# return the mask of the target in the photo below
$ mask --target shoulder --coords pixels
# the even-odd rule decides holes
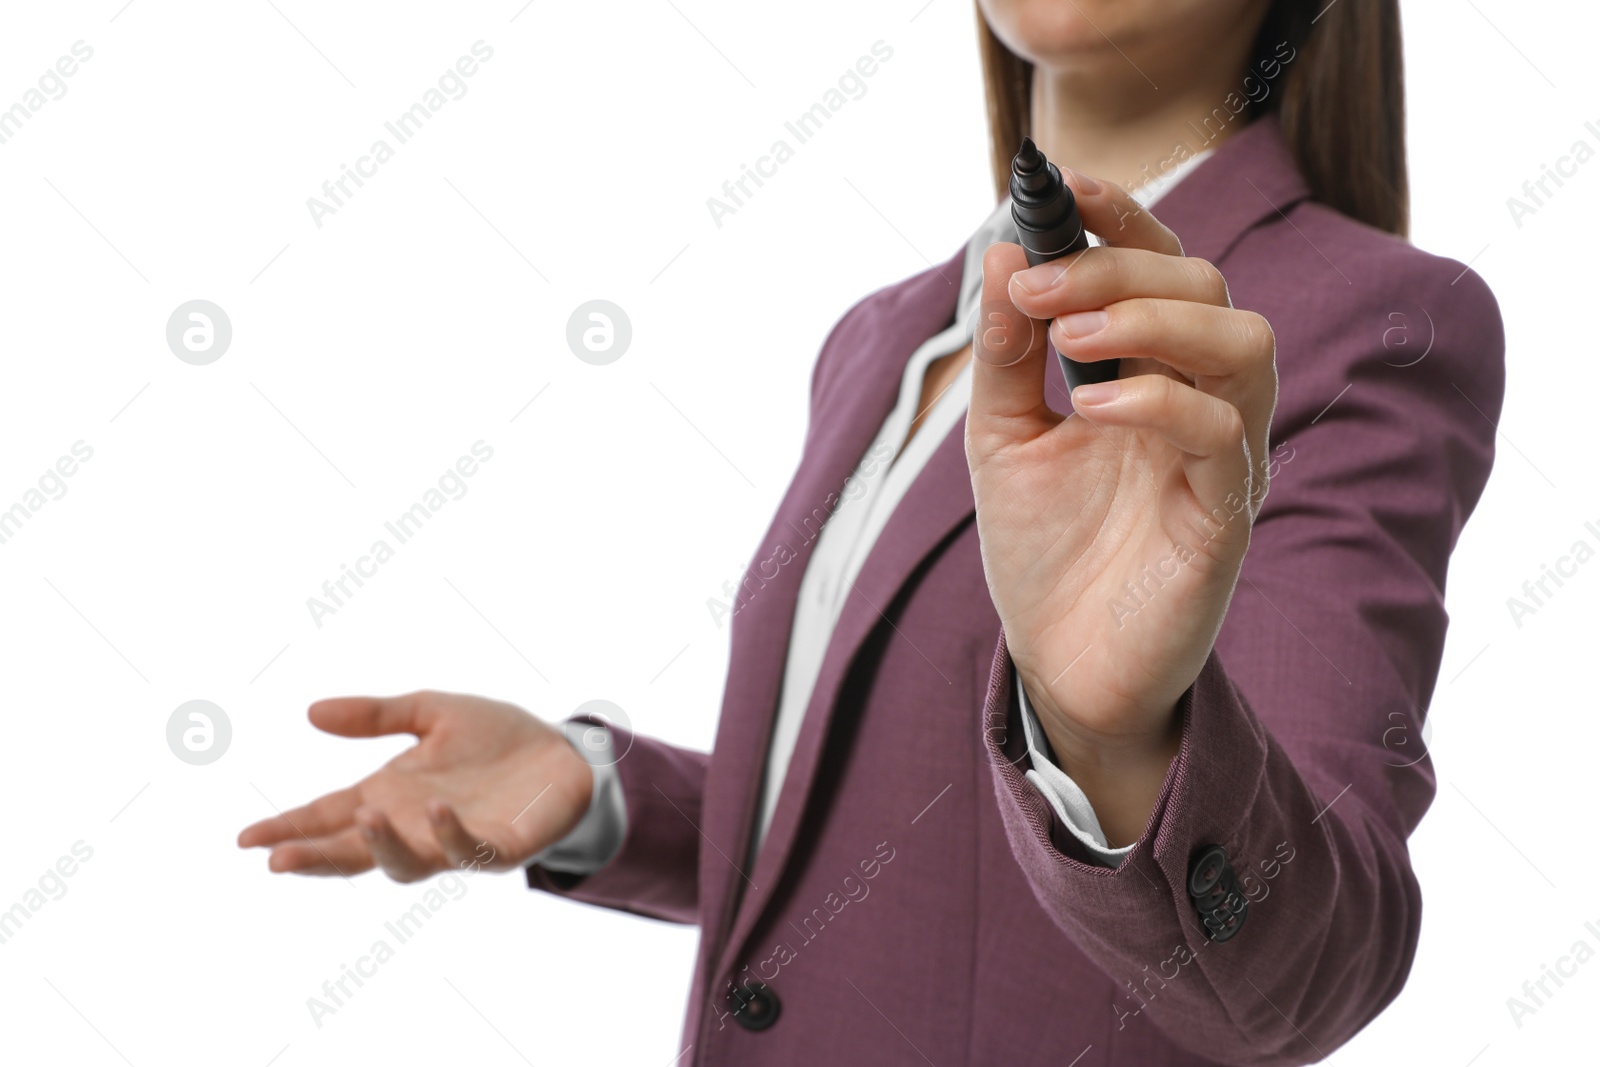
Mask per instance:
[[[1442,589],[1444,560],[1483,490],[1492,467],[1505,383],[1505,337],[1497,300],[1484,280],[1461,261],[1423,251],[1401,238],[1362,224],[1318,203],[1303,201],[1247,232],[1220,264],[1235,306],[1258,311],[1270,322],[1277,341],[1278,400],[1273,418],[1273,436],[1295,461],[1272,475],[1271,516],[1310,508],[1320,514],[1381,515],[1415,558],[1429,561],[1430,573]]]
[[[1489,418],[1497,418],[1504,387],[1505,335],[1498,302],[1487,283],[1466,263],[1419,249],[1408,241],[1355,220],[1315,201],[1302,200],[1245,233],[1220,264],[1235,304],[1266,316],[1277,337],[1281,408],[1301,398],[1315,410],[1351,382],[1362,381],[1419,395],[1434,392],[1438,400],[1468,398]]]
[[[1326,316],[1331,327],[1354,311],[1379,308],[1407,300],[1423,303],[1429,311],[1446,315],[1474,333],[1501,335],[1500,307],[1487,283],[1464,262],[1424,251],[1404,239],[1350,218],[1321,203],[1304,199],[1245,234],[1222,265],[1232,285],[1236,276],[1255,298],[1286,307],[1300,306],[1302,314]]]

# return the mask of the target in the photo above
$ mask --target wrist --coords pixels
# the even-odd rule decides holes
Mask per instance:
[[[1136,768],[1175,755],[1181,732],[1177,699],[1161,701],[1160,706],[1140,707],[1130,702],[1120,706],[1110,701],[1095,701],[1093,708],[1073,707],[1058,701],[1050,686],[1013,652],[1013,661],[1030,705],[1044,729],[1055,752],[1090,770],[1109,775]]]
[[[1147,825],[1182,741],[1182,725],[1176,701],[1162,713],[1126,718],[1122,721],[1155,721],[1155,727],[1116,732],[1091,729],[1056,705],[1045,688],[1018,668],[1028,703],[1044,732],[1055,764],[1080,788],[1092,806],[1110,848],[1119,848],[1137,841]]]
[[[558,731],[562,739],[550,747],[550,770],[548,778],[552,792],[560,796],[571,816],[571,825],[564,827],[563,833],[571,831],[592,805],[595,789],[595,771],[589,753],[604,747],[607,751],[609,738],[603,727],[580,721],[570,720],[560,724]]]

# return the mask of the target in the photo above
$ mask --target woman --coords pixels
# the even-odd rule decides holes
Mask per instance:
[[[438,693],[319,701],[313,724],[346,737],[413,732],[421,742],[361,783],[243,831],[241,846],[270,845],[273,871],[346,875],[375,866],[404,882],[456,866],[525,867],[532,887],[702,928],[684,1040],[693,1063],[1300,1064],[1322,1059],[1372,1019],[1404,985],[1418,937],[1421,899],[1404,844],[1433,797],[1430,764],[1399,749],[1421,726],[1443,649],[1446,560],[1488,477],[1503,385],[1503,337],[1494,298],[1473,273],[1407,245],[1398,16],[1394,0],[979,1],[997,191],[1024,132],[1062,163],[1099,248],[1028,270],[1002,204],[949,262],[865,298],[836,324],[817,359],[804,459],[734,601],[730,674],[714,752],[687,752],[586,716],[557,728],[505,703]],[[1079,361],[1121,359],[1118,382],[1066,392],[1051,347]]]

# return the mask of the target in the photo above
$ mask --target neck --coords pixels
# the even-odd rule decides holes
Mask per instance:
[[[1212,64],[1211,71],[1225,73],[1185,81],[1164,71],[1158,91],[1128,63],[1122,77],[1106,77],[1103,70],[1090,75],[1081,70],[1040,66],[1035,69],[1031,97],[1031,136],[1050,160],[1088,175],[1109,180],[1130,189],[1144,185],[1188,157],[1221,143],[1250,122],[1240,76],[1247,58],[1241,54],[1237,63]]]

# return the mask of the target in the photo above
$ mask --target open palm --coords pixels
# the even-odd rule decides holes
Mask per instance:
[[[452,867],[515,868],[570,831],[588,805],[593,772],[557,729],[514,705],[472,696],[424,691],[391,698],[351,697],[320,701],[310,706],[310,719],[318,728],[344,737],[370,737],[400,733],[414,733],[419,742],[356,784],[247,827],[239,836],[240,847],[270,846],[272,871],[346,876],[379,866],[398,881],[413,881]]]

